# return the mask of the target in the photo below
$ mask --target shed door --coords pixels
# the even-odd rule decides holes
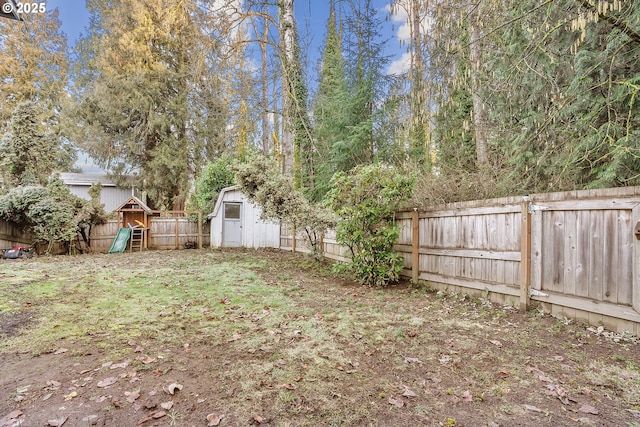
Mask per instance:
[[[224,208],[223,213],[222,242],[222,247],[238,247],[242,246],[242,230],[241,219],[242,203],[232,202],[224,202],[223,207]]]

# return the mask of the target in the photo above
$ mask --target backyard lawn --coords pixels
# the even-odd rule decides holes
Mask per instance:
[[[640,426],[640,346],[636,337],[612,334],[597,328],[544,316],[535,310],[526,314],[476,298],[434,292],[424,286],[398,285],[382,289],[365,287],[331,274],[331,265],[317,263],[303,255],[277,251],[182,250],[0,261],[0,426],[14,426],[318,426]]]

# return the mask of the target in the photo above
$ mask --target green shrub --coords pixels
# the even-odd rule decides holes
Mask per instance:
[[[248,198],[262,208],[262,218],[268,220],[279,220],[296,230],[303,233],[305,240],[315,258],[321,257],[320,237],[327,229],[335,226],[335,218],[329,210],[311,202],[298,190],[294,188],[292,177],[283,174],[276,168],[274,164],[264,157],[255,157],[246,163],[237,165],[234,169],[237,184]]]
[[[212,212],[214,208],[219,194],[221,190],[234,184],[234,174],[229,165],[231,160],[226,156],[222,156],[214,162],[208,162],[198,177],[195,184],[195,189],[188,201],[187,206],[189,210],[201,210],[206,215]]]
[[[362,284],[384,286],[399,279],[399,275],[403,265],[403,257],[393,251],[393,246],[399,235],[399,230],[393,221],[395,210],[410,197],[415,178],[400,173],[395,169],[379,165],[357,166],[347,173],[339,172],[332,178],[332,188],[327,195],[326,202],[338,215],[339,221],[336,229],[338,242],[348,247],[351,252],[351,262],[347,267]]]
[[[96,206],[70,193],[68,189],[58,177],[52,177],[46,186],[36,184],[28,185],[21,185],[13,188],[0,198],[0,218],[13,222],[21,226],[26,230],[32,232],[34,237],[34,243],[44,243],[49,244],[49,250],[54,243],[62,242],[67,244],[76,238],[76,234],[79,229],[89,224],[99,223],[104,220],[104,212],[101,205]]]

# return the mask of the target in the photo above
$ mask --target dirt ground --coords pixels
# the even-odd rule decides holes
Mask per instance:
[[[0,426],[350,426],[640,426],[640,348],[637,337],[612,334],[594,325],[582,325],[545,316],[535,310],[525,314],[481,299],[443,293],[405,283],[383,289],[365,287],[335,276],[326,265],[319,266],[302,255],[273,251],[193,251],[3,260],[0,269]],[[110,298],[98,300],[106,288]]]

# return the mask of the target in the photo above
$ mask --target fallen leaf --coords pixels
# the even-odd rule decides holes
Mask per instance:
[[[502,347],[503,346],[501,342],[497,340],[490,340],[490,344],[491,343],[498,347]]]
[[[140,353],[144,351],[144,348],[143,347],[138,345],[134,350],[135,353]]]
[[[27,385],[27,386],[20,387],[16,389],[17,393],[19,394],[23,394],[27,393],[31,385]]]
[[[69,394],[64,396],[64,400],[67,401],[71,400],[79,395],[78,394],[76,391],[74,391]]]
[[[101,388],[109,386],[117,382],[117,378],[115,377],[110,377],[106,378],[97,383],[97,387],[101,387]]]
[[[263,417],[256,415],[249,420],[249,424],[252,425],[257,425],[261,424],[265,421]]]
[[[57,390],[61,385],[61,383],[57,381],[53,380],[51,380],[46,383],[48,389],[50,389]]]
[[[20,410],[14,410],[0,419],[0,426],[11,425],[13,425],[13,423],[9,423],[9,421],[15,420],[23,415],[23,412]]]
[[[443,355],[443,356],[439,358],[439,360],[440,364],[444,366],[450,363],[452,359],[451,356],[447,355]]]
[[[467,390],[462,393],[462,400],[464,401],[471,402],[473,401],[473,397],[472,393],[468,390]]]
[[[43,402],[44,401],[45,401],[52,397],[53,394],[51,393],[49,393],[45,395],[42,397]],[[3,423],[0,423],[0,427],[2,424]]]
[[[163,387],[163,390],[168,394],[172,395],[174,394],[176,390],[182,390],[183,388],[183,386],[181,384],[175,383],[170,384],[170,385]]]
[[[127,368],[129,364],[131,361],[132,360],[128,359],[123,362],[118,364],[112,364],[110,367],[111,370],[116,369],[123,368],[121,369]]]
[[[417,395],[417,394],[408,388],[405,388],[404,392],[403,392],[402,396],[407,397],[416,397]]]
[[[578,411],[581,412],[589,414],[598,415],[599,413],[599,411],[597,409],[590,405],[586,405],[586,404],[582,406],[581,406]]]
[[[139,356],[135,359],[140,361],[144,364],[149,364],[153,363],[156,359],[146,355],[143,355]]]
[[[640,418],[640,410],[629,409],[625,409],[634,416]]]
[[[166,410],[170,410],[173,407],[174,403],[173,401],[168,401],[160,404],[161,408]]]
[[[277,387],[280,388],[284,388],[289,390],[293,390],[297,389],[297,386],[293,384],[289,383],[285,383],[287,384],[282,384]]]
[[[129,403],[133,403],[140,397],[140,393],[139,391],[136,391],[132,392],[125,392],[125,396],[127,396],[127,400]]]
[[[397,407],[400,408],[404,407],[405,404],[403,400],[392,398],[394,397],[389,397],[388,402],[388,403]]]
[[[60,419],[48,420],[47,422],[49,427],[60,427],[66,422],[68,417],[64,416],[66,417],[58,418]]]
[[[553,383],[553,380],[548,377],[544,374],[540,374],[539,377],[540,380],[544,382]]]
[[[525,403],[524,408],[527,410],[533,412],[539,412],[537,413],[543,412],[541,409],[535,406],[526,404]]]
[[[242,338],[242,335],[236,332],[234,332],[231,338],[228,339],[227,342],[231,342],[236,341]]]
[[[221,420],[225,418],[225,414],[221,414],[209,413],[206,418],[208,422],[208,427],[217,426],[220,424]]]
[[[164,411],[155,411],[139,421],[138,421],[137,425],[140,425],[146,422],[150,421],[154,419],[158,419],[166,416],[166,412]]]

